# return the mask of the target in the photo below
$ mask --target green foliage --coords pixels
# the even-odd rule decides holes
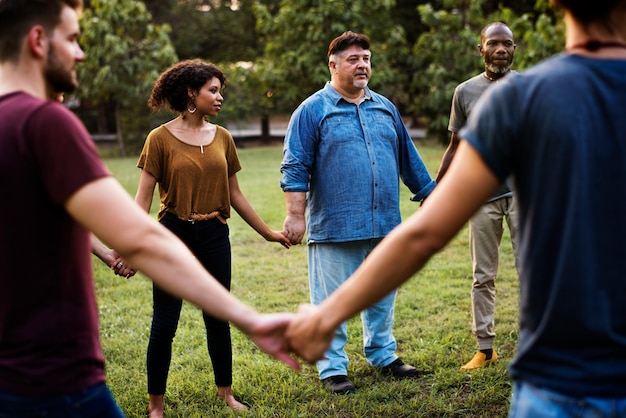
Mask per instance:
[[[334,0],[282,0],[277,12],[273,15],[268,7],[260,3],[256,3],[255,10],[257,21],[257,30],[263,38],[265,45],[264,57],[256,63],[262,84],[270,91],[274,92],[272,99],[276,111],[292,110],[305,98],[322,87],[329,78],[327,55],[327,49],[331,40],[345,31],[350,30],[368,35],[372,41],[373,87],[383,85],[394,79],[397,75],[387,64],[388,53],[404,43],[404,34],[402,28],[393,24],[389,12],[396,2],[392,0],[373,2],[365,0],[346,2]]]
[[[177,57],[168,35],[170,29],[168,25],[156,25],[150,22],[152,18],[142,1],[124,0],[91,0],[91,8],[86,9],[80,22],[81,28],[81,43],[86,53],[85,61],[78,66],[78,73],[81,83],[78,94],[84,105],[101,106],[108,111],[121,111],[120,119],[126,133],[138,131],[145,133],[149,112],[145,104],[150,92],[151,87],[161,71],[176,61]]]
[[[227,409],[217,395],[206,347],[204,326],[198,309],[185,303],[174,344],[171,368],[166,396],[166,417],[273,417],[277,418],[340,417],[345,418],[372,417],[417,418],[421,417],[478,418],[506,418],[511,387],[506,368],[515,351],[517,340],[518,286],[507,228],[502,239],[500,266],[497,282],[496,341],[500,362],[491,367],[471,373],[463,373],[458,368],[473,356],[478,344],[471,333],[470,292],[472,280],[467,228],[464,228],[444,250],[430,260],[426,267],[399,290],[396,307],[394,332],[400,356],[424,372],[419,380],[400,381],[384,376],[368,365],[362,353],[362,332],[358,316],[348,322],[350,338],[346,348],[350,361],[349,376],[359,390],[351,396],[334,396],[321,387],[315,366],[304,365],[301,372],[293,371],[262,353],[240,332],[233,328],[233,389],[236,396],[252,408],[247,412],[235,413]],[[108,385],[128,418],[146,417],[147,401],[145,358],[151,318],[151,283],[140,275],[128,280],[114,276],[100,261],[94,258],[102,340],[107,366]],[[267,243],[234,212],[229,224],[233,256],[233,294],[263,312],[295,311],[298,305],[309,301],[308,289],[306,246],[295,246],[287,250],[274,243]],[[238,177],[241,189],[262,218],[274,229],[280,229],[285,215],[284,199],[278,183],[282,147],[273,146],[238,150],[243,168]],[[106,159],[106,165],[132,196],[135,192],[139,175],[135,159]],[[431,142],[416,144],[426,165],[434,176],[444,150],[440,145]],[[404,220],[419,209],[406,187],[401,187],[401,210]],[[152,216],[159,206],[153,205]]]
[[[139,0],[93,0],[86,3],[87,7],[81,23],[87,56],[86,62],[78,66],[82,84],[79,92],[83,105],[99,104],[102,120],[114,121],[111,115],[120,104],[122,129],[132,152],[139,149],[148,131],[155,123],[145,106],[150,87],[160,72],[179,58],[198,57],[217,64],[226,74],[225,106],[218,120],[229,121],[291,113],[302,100],[323,86],[329,78],[326,53],[330,40],[346,30],[366,33],[371,39],[373,74],[370,86],[393,101],[405,116],[418,117],[427,123],[431,136],[446,144],[450,135],[447,129],[452,96],[455,86],[483,69],[482,61],[476,49],[481,28],[490,21],[499,20],[509,24],[516,36],[517,48],[514,69],[520,71],[562,50],[564,34],[562,19],[551,11],[549,0],[519,0],[507,2],[505,7],[492,0],[393,0],[376,1],[358,0],[350,2],[335,0],[144,0],[154,19]]]
[[[480,31],[487,24],[494,21],[501,21],[510,26],[516,38],[515,69],[522,70],[560,51],[564,45],[563,25],[555,23],[555,17],[546,10],[546,2],[542,0],[537,1],[535,13],[528,13],[518,16],[512,9],[501,6],[499,10],[489,14],[484,14],[484,0],[479,0],[468,2],[464,0],[445,0],[442,9],[435,10],[431,4],[420,5],[418,8],[422,22],[428,29],[420,35],[412,50],[412,58],[409,62],[412,68],[412,77],[409,90],[413,93],[408,108],[411,113],[426,117],[429,123],[429,133],[443,143],[448,142],[449,134],[447,128],[451,102],[454,90],[458,84],[483,70],[484,64],[476,48],[480,41]]]
[[[253,3],[249,1],[237,2],[237,8],[229,1],[179,1],[170,9],[168,23],[177,28],[172,33],[171,37],[177,53],[181,59],[192,58],[202,58],[210,62],[227,62],[232,60],[243,61],[253,61],[261,52],[255,30],[255,18],[251,8]]]
[[[512,22],[512,31],[521,35],[517,42],[519,51],[516,54],[516,68],[521,71],[530,67],[562,51],[564,47],[564,25],[562,19],[557,19],[550,14],[542,13],[533,20],[533,16],[529,14],[525,14]]]
[[[86,52],[86,59],[78,68],[81,84],[79,94],[82,99],[94,104],[112,101],[118,102],[123,106],[128,106],[139,97],[147,97],[152,84],[163,69],[177,60],[176,54],[168,37],[169,25],[160,26],[152,24],[150,15],[141,1],[123,0],[91,0],[92,9],[85,10],[81,23],[81,42]]]

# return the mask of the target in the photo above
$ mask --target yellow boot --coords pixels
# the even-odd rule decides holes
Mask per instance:
[[[498,356],[495,350],[493,350],[492,356],[488,361],[486,358],[486,354],[480,351],[476,353],[473,359],[459,369],[465,371],[471,371],[479,368],[488,366],[493,363],[497,362]]]

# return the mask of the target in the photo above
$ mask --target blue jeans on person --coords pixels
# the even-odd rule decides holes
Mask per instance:
[[[0,391],[0,418],[36,418],[40,417],[55,418],[124,418],[123,414],[105,383],[102,383],[71,394],[56,396],[22,396]]]
[[[308,243],[310,297],[312,304],[318,305],[336,289],[351,275],[378,243],[382,239],[373,239],[339,243]],[[363,335],[364,354],[369,364],[375,367],[382,367],[388,365],[397,359],[396,350],[396,341],[392,333],[395,303],[397,291],[395,290],[371,307],[361,312]],[[348,338],[346,321],[338,329],[328,351],[325,359],[317,362],[317,366],[320,379],[338,375],[347,375],[348,358],[344,349]]]
[[[626,417],[626,398],[603,398],[575,397],[562,394],[545,388],[541,388],[525,382],[515,382],[511,399],[511,405],[508,418],[572,418],[576,417],[585,418],[611,418]]]

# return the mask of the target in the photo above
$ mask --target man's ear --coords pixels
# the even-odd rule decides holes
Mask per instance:
[[[38,25],[32,27],[28,33],[27,38],[27,45],[29,50],[34,56],[38,58],[42,58],[46,56],[46,52],[49,40],[42,26]]]
[[[479,54],[481,57],[484,56],[484,51],[482,45],[483,44],[479,44],[477,45],[477,49],[479,53]]]

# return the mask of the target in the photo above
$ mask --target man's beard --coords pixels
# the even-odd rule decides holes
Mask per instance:
[[[44,72],[44,76],[52,91],[59,93],[66,92],[71,92],[75,90],[77,86],[77,82],[73,76],[72,72],[66,69],[57,57],[53,46],[51,46],[48,52],[47,61],[47,65]]]
[[[510,71],[511,68],[513,63],[513,56],[510,56],[510,59],[506,65],[497,65],[493,63],[493,57],[488,61],[490,62],[485,62],[485,65],[486,69],[495,74],[505,74]]]
[[[365,79],[367,80],[358,80],[353,82],[354,87],[361,89],[363,89],[368,85],[369,79]]]
[[[495,74],[505,74],[510,71],[510,70],[512,66],[512,62],[505,66],[502,66],[496,65],[489,63],[491,64],[486,64],[486,68],[491,72]]]

